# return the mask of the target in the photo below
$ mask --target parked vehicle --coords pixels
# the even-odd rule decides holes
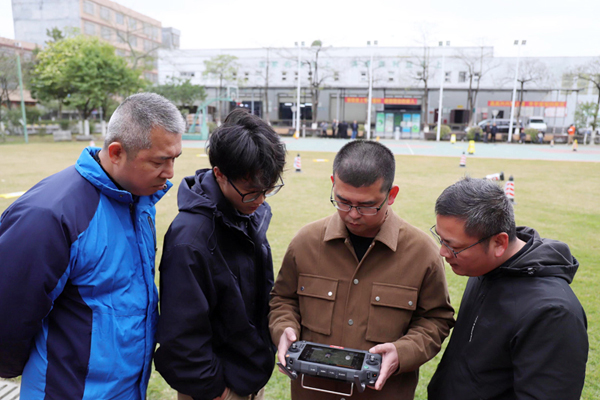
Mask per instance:
[[[498,133],[508,133],[510,125],[510,119],[487,119],[479,122],[477,126],[484,130],[486,125],[489,123],[490,127],[494,122],[498,128]],[[514,128],[516,131],[517,125],[516,121],[513,121],[513,130]],[[465,128],[465,132],[469,131],[470,127]],[[521,127],[524,125],[520,124],[519,126]]]
[[[532,116],[528,118],[528,122],[526,128],[535,129],[539,132],[545,133],[547,130],[547,125],[544,120],[545,119],[541,116]]]

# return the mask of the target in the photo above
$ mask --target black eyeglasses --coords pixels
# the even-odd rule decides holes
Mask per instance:
[[[389,189],[384,200],[378,207],[354,206],[350,205],[346,203],[339,202],[333,199],[333,186],[332,188],[330,196],[330,201],[335,208],[341,211],[346,212],[350,212],[352,208],[355,208],[358,213],[362,215],[376,215],[380,209],[381,209],[388,199],[389,195]]]
[[[433,225],[430,229],[430,231],[433,237],[438,241],[440,245],[444,245],[454,256],[456,258],[458,258],[458,254],[459,254],[477,245],[498,234],[501,233],[501,232],[490,235],[482,239],[471,245],[466,247],[460,251],[456,251],[451,247],[443,240],[441,238],[437,233],[435,229],[437,225]]]
[[[263,190],[250,192],[243,194],[238,189],[228,177],[228,181],[231,185],[237,192],[242,198],[242,203],[249,203],[254,201],[262,195],[266,197],[270,197],[278,193],[284,185],[282,178],[280,177],[279,179],[281,183],[270,188]]]

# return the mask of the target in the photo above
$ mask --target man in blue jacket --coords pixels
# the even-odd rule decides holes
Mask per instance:
[[[273,285],[272,255],[266,234],[272,214],[265,198],[276,194],[284,184],[281,178],[285,161],[285,148],[278,136],[265,122],[243,110],[234,110],[219,129],[211,135],[208,151],[212,168],[199,170],[194,176],[186,177],[180,185],[178,194],[179,212],[166,234],[160,272],[161,316],[158,329],[159,346],[155,355],[156,368],[170,385],[179,392],[178,399],[210,400],[215,399],[262,399],[265,385],[273,372],[275,351],[268,329],[268,309],[269,293]]]
[[[102,149],[89,147],[83,151],[76,164],[39,182],[6,210],[0,220],[0,377],[22,376],[21,399],[43,399],[70,400],[91,399],[144,399],[151,370],[151,359],[155,344],[158,299],[154,279],[154,260],[156,248],[155,203],[170,189],[174,162],[181,152],[181,135],[186,124],[176,106],[157,94],[143,93],[128,97],[115,111],[109,123],[107,136]]]
[[[587,322],[585,312],[570,286],[579,264],[565,243],[540,237],[534,229],[526,227],[516,227],[511,203],[506,197],[503,190],[494,183],[486,180],[466,178],[443,190],[436,203],[436,225],[430,229],[440,244],[440,253],[457,275],[470,277],[463,296],[456,324],[448,346],[428,387],[429,400],[469,400],[488,399],[509,400],[532,399],[579,400],[583,389],[588,351]]]

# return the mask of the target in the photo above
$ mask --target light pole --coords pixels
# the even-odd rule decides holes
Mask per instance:
[[[298,48],[298,65],[297,88],[297,92],[296,115],[296,126],[295,137],[298,138],[300,133],[300,127],[301,111],[300,106],[301,76],[301,49],[304,45],[304,42],[296,42],[295,44]]]
[[[441,126],[443,110],[442,108],[443,102],[443,88],[445,80],[445,53],[442,47],[442,58],[441,75],[440,92],[439,96],[438,117],[437,128],[436,141],[440,141],[441,131]],[[440,41],[438,46],[443,47],[444,46],[444,42]],[[450,41],[446,41],[446,46],[450,46]]]
[[[373,71],[373,66],[374,46],[378,46],[378,41],[374,40],[373,43],[373,47],[371,47],[370,59],[369,68],[369,86],[368,91],[367,114],[366,137],[367,140],[370,140],[371,136],[371,124],[372,102],[372,93]],[[367,46],[371,46],[371,42],[367,40]]]
[[[509,125],[509,129],[508,142],[510,143],[512,140],[513,133],[514,112],[516,96],[516,91],[518,75],[519,67],[520,56],[520,52],[521,46],[526,45],[526,40],[522,40],[519,46],[519,40],[515,40],[514,45],[518,46],[518,53],[517,62],[514,81],[512,99],[510,119]]]

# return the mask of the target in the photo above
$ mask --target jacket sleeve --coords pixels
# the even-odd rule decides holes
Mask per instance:
[[[450,329],[454,326],[454,310],[450,303],[444,268],[441,258],[437,257],[437,261],[429,268],[425,276],[420,289],[417,307],[414,312],[406,334],[394,343],[398,352],[399,366],[398,373],[413,371],[431,359],[440,351],[442,343],[449,334]]]
[[[155,354],[155,367],[173,389],[198,399],[212,399],[222,394],[226,386],[223,370],[219,360],[213,350],[213,329],[211,325],[211,304],[214,300],[215,295],[208,263],[201,251],[188,244],[175,245],[168,248],[170,230],[165,239],[165,251],[162,257],[160,267],[160,314],[157,337],[159,346]]]
[[[269,326],[273,342],[277,347],[279,344],[279,340],[284,331],[288,327],[293,328],[298,338],[300,337],[300,323],[301,319],[299,305],[298,295],[296,294],[298,277],[295,258],[293,250],[293,240],[287,250],[280,270],[273,289],[271,293],[269,321]]]
[[[50,312],[54,300],[62,290],[66,281],[70,255],[70,240],[68,231],[59,218],[47,210],[39,207],[35,207],[19,202],[14,204],[3,214],[0,225],[0,376],[7,378],[21,375],[29,356],[35,335],[40,331],[44,317]]]
[[[586,364],[589,348],[585,317],[579,317],[563,305],[547,304],[540,308],[534,309],[524,316],[525,322],[520,321],[516,324],[520,327],[511,341],[511,357],[513,361],[515,399],[540,399],[573,400],[579,399],[584,385]]]

